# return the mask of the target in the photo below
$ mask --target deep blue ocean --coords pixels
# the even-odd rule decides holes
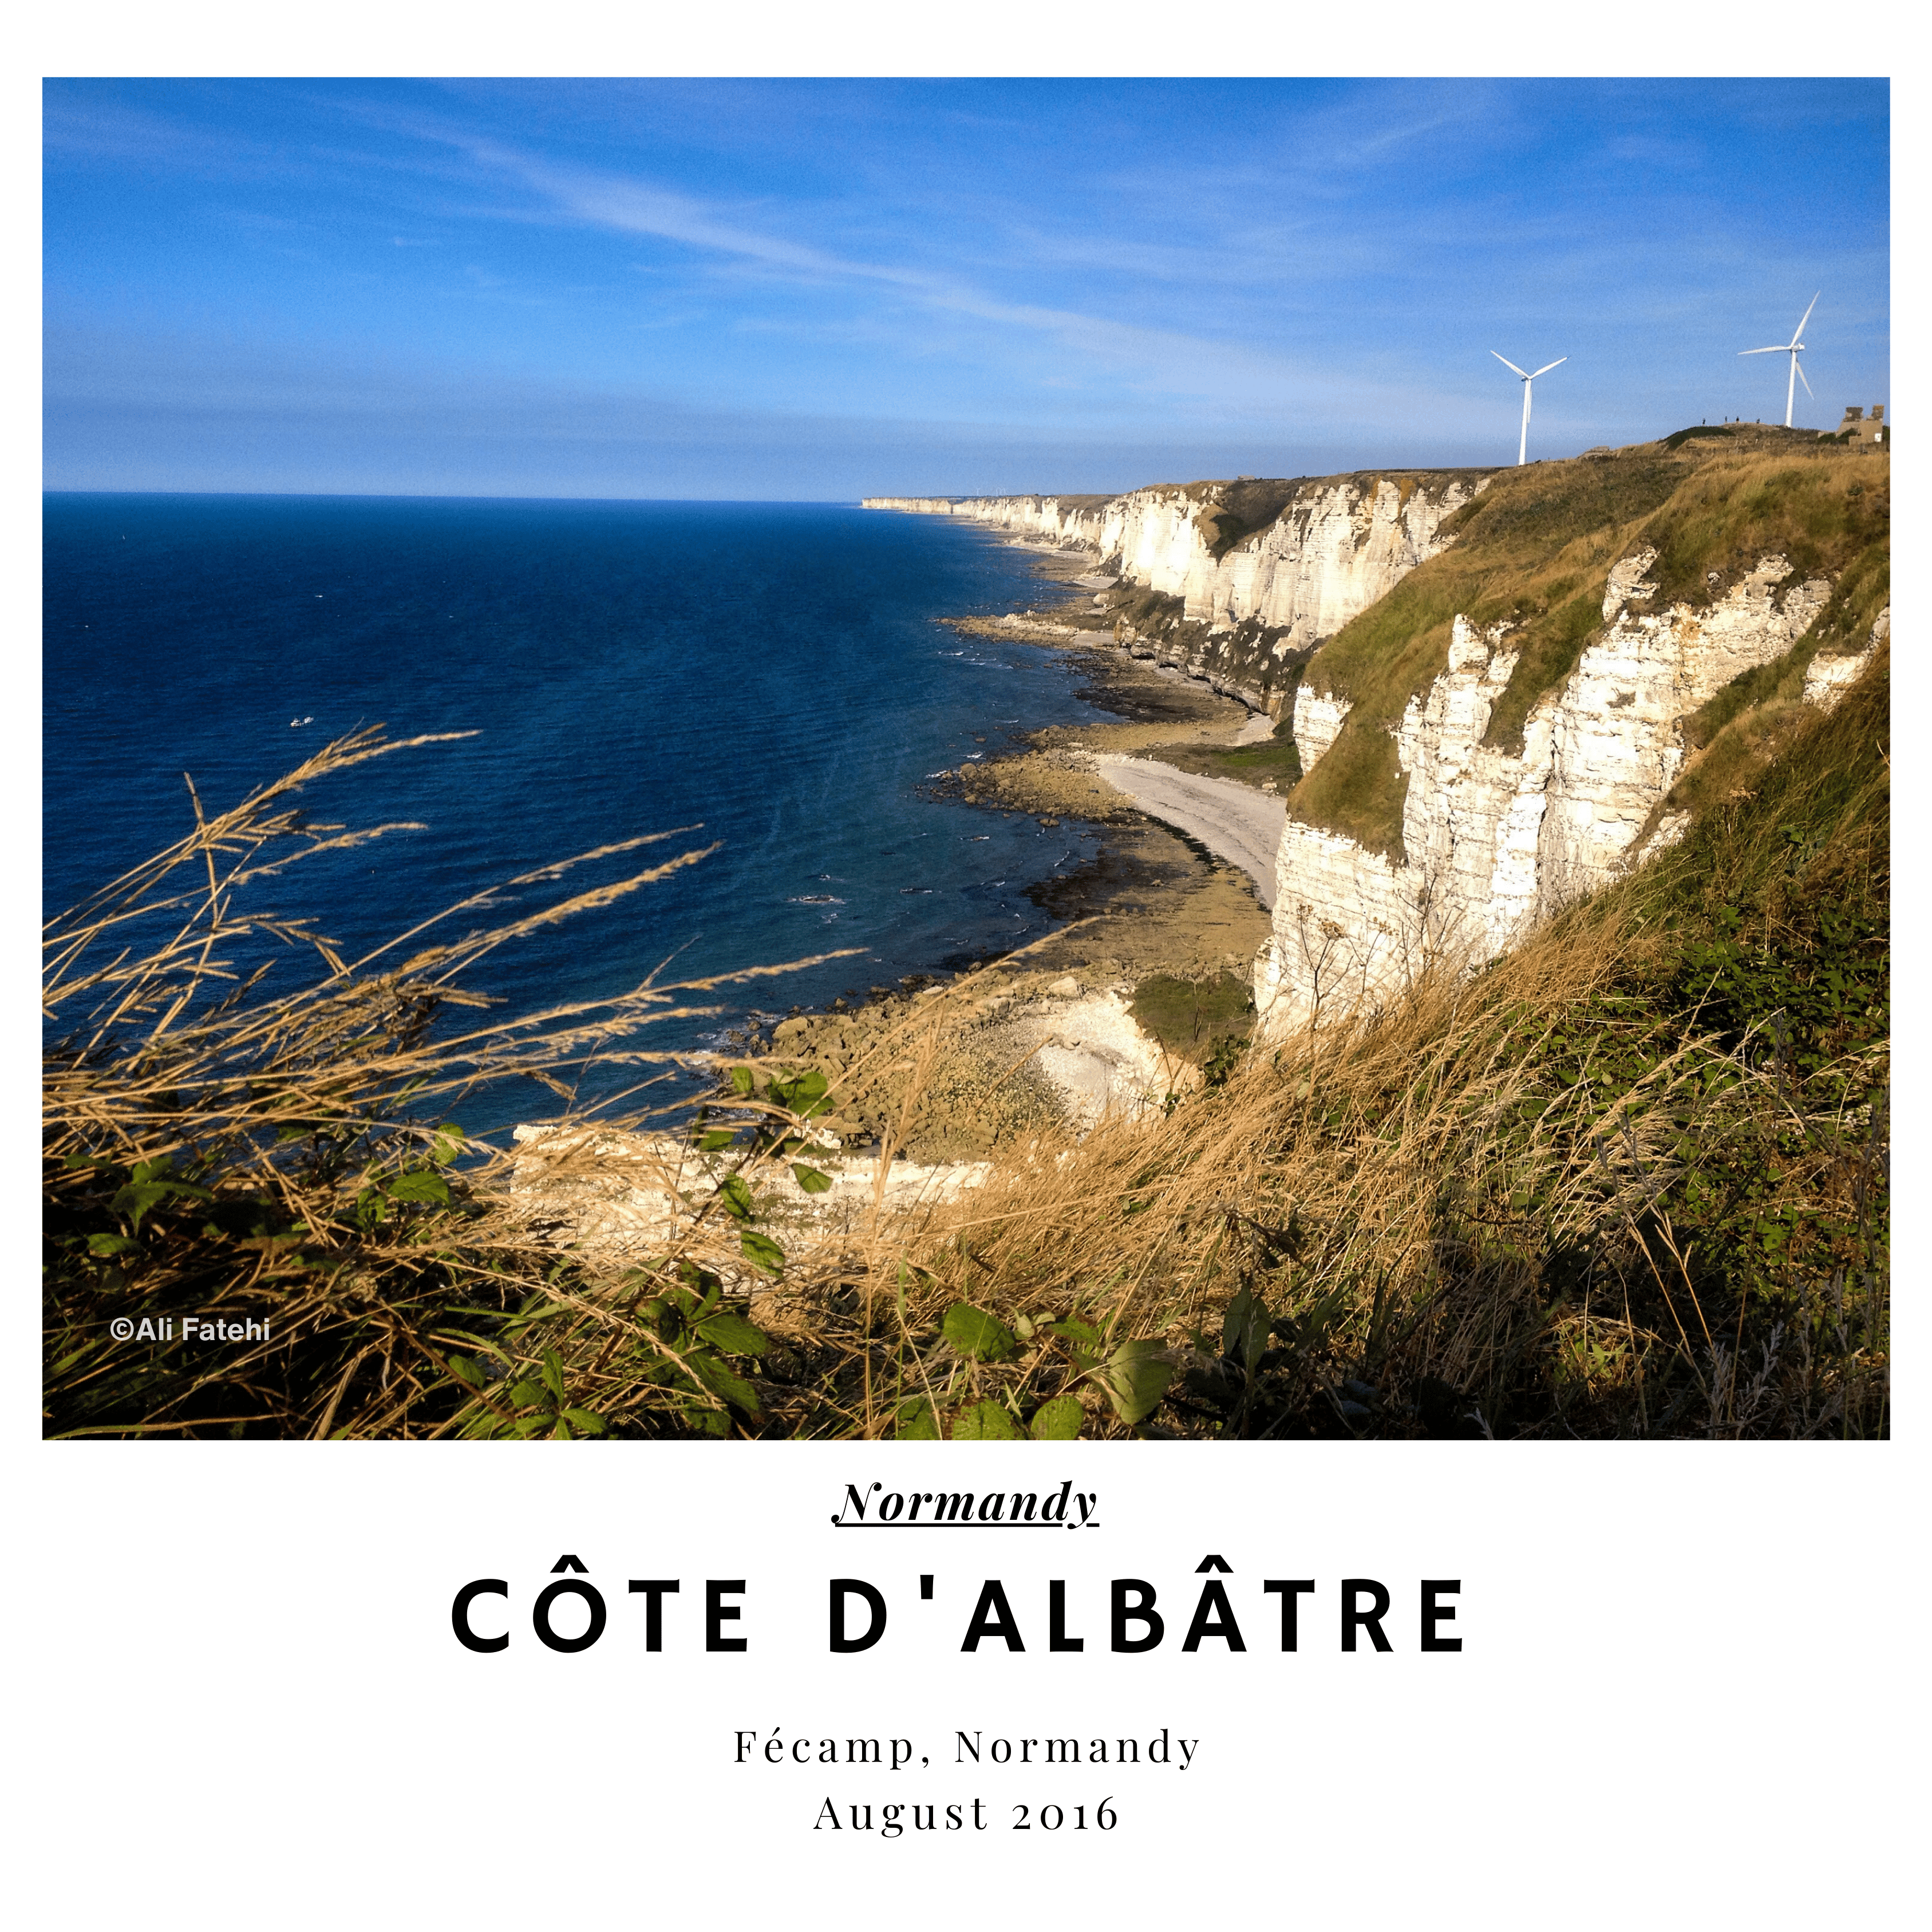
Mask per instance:
[[[721,994],[724,1014],[656,1029],[642,1043],[676,1048],[718,1043],[726,1026],[1007,950],[1050,928],[1024,888],[1091,855],[1094,835],[922,797],[922,781],[1040,724],[1090,717],[1072,661],[1046,648],[961,638],[935,617],[1022,608],[1044,594],[1023,553],[944,520],[815,505],[56,494],[45,499],[44,904],[56,913],[190,827],[184,771],[212,808],[232,804],[332,736],[379,721],[394,736],[473,730],[464,742],[398,754],[315,788],[303,801],[318,818],[358,824],[420,819],[428,829],[296,868],[262,896],[359,952],[471,892],[590,848],[686,824],[704,828],[621,865],[719,839],[714,857],[609,908],[518,942],[485,962],[477,986],[522,1007],[617,993],[670,960],[665,977],[707,974],[856,946],[861,956]],[[506,899],[493,922],[548,901]],[[571,883],[621,876],[609,866]]]

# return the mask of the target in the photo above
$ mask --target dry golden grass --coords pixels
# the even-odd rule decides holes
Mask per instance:
[[[1153,1337],[1176,1377],[1155,1431],[1294,1437],[1309,1434],[1778,1432],[1844,1424],[1846,1388],[1822,1378],[1802,1392],[1802,1418],[1766,1397],[1749,1414],[1738,1406],[1729,1323],[1761,1331],[1758,1314],[1727,1298],[1720,1315],[1678,1221],[1688,1144],[1749,1142],[1786,1127],[1792,1104],[1754,1050],[1692,1037],[1622,1078],[1563,1084],[1547,1051],[1567,1026],[1600,1024],[1603,999],[1630,966],[1629,934],[1612,923],[1553,936],[1471,985],[1429,984],[1371,1024],[1332,1028],[1249,1063],[1232,1081],[1153,1126],[1115,1122],[1078,1144],[1042,1145],[938,1215],[916,1252],[929,1276],[908,1317],[908,1334],[931,1329],[950,1303],[964,1298],[1038,1340],[994,1382],[1014,1414],[1081,1382],[1073,1352],[1048,1325],[1078,1319],[1098,1330],[1100,1346]],[[1884,1082],[1883,1055],[1840,1066],[1840,1100],[1807,1123],[1833,1144],[1870,1141],[1868,1094]],[[1860,1428],[1882,1414],[1882,1364],[1874,1356],[1852,1364]],[[1813,1192],[1843,1208],[1856,1156],[1820,1162]],[[989,1371],[968,1364],[942,1393],[941,1410],[985,1396]],[[1265,1352],[1244,1361],[1238,1321],[1258,1318]],[[1088,1376],[1090,1426],[1118,1427]],[[1577,1274],[1569,1294],[1552,1292],[1554,1261]]]
[[[1117,1121],[1078,1144],[1042,1147],[940,1215],[917,1255],[931,1274],[922,1317],[962,1297],[1040,1338],[1003,1376],[1015,1410],[1067,1385],[1072,1354],[1047,1324],[1072,1316],[1114,1336],[1158,1338],[1175,1377],[1164,1426],[1226,1434],[1883,1432],[1887,1412],[1886,910],[1888,896],[1884,653],[1834,712],[1807,714],[1687,843],[1475,976],[1440,970],[1373,1018],[1295,1039],[1151,1126]],[[982,1368],[955,1396],[982,1396]],[[1269,1318],[1256,1352],[1256,1303]]]
[[[1073,1316],[1114,1336],[1156,1336],[1174,1349],[1177,1364],[1220,1354],[1223,1311],[1242,1288],[1263,1290],[1274,1312],[1292,1323],[1315,1318],[1306,1342],[1309,1376],[1367,1367],[1387,1382],[1400,1354],[1412,1380],[1431,1372],[1466,1388],[1482,1385],[1512,1336],[1497,1317],[1511,1286],[1490,1271],[1464,1308],[1439,1280],[1448,1202],[1504,1198],[1532,1168],[1550,1192],[1554,1223],[1575,1226],[1630,1207],[1652,1130],[1635,1124],[1635,1150],[1618,1148],[1610,1186],[1567,1132],[1561,1100],[1527,1139],[1516,1132],[1518,1111],[1534,1091],[1528,1048],[1562,1012],[1598,991],[1617,943],[1607,931],[1590,947],[1568,944],[1535,947],[1473,987],[1444,974],[1373,1023],[1327,1028],[1248,1061],[1226,1085],[1154,1122],[1111,1121],[1080,1144],[1046,1145],[938,1217],[921,1256],[938,1296],[956,1294],[1035,1327]],[[1622,1104],[1634,1124],[1683,1083],[1683,1068],[1661,1070]]]
[[[707,855],[701,845],[502,923],[437,939],[493,902],[478,893],[362,958],[347,958],[310,922],[264,909],[290,869],[403,829],[314,824],[296,802],[302,788],[376,757],[435,742],[362,731],[334,743],[231,810],[208,817],[194,794],[191,832],[47,926],[44,944],[44,1199],[47,1259],[46,1426],[53,1433],[434,1434],[494,1421],[511,1428],[538,1405],[506,1402],[494,1385],[542,1370],[573,1326],[620,1327],[650,1355],[664,1352],[591,1272],[569,1270],[508,1188],[508,1151],[468,1138],[450,1117],[484,1088],[525,1081],[566,1104],[586,1068],[624,1068],[634,1080],[627,1129],[651,1124],[638,1096],[675,1057],[638,1043],[651,1024],[712,1012],[722,978],[644,984],[618,997],[500,1018],[462,980],[499,947],[556,922],[598,911]],[[742,1260],[742,1234],[707,1202],[680,1219],[656,1260],[658,1272],[676,1283]],[[526,892],[677,835],[666,832],[602,847],[506,883]],[[532,1299],[570,1320],[520,1354],[513,1316]],[[188,1319],[241,1324],[237,1344],[190,1350],[176,1339]],[[560,1389],[544,1409],[556,1423],[580,1404]],[[698,1406],[715,1415],[728,1402],[700,1386]],[[142,1322],[176,1344],[141,1338]]]
[[[888,1195],[889,1159],[951,1062],[976,974],[911,1008],[829,1084],[778,1064],[743,1069],[698,1120],[648,1103],[666,1055],[641,1043],[653,1020],[706,1011],[720,980],[642,986],[611,1001],[497,1018],[459,976],[535,926],[599,909],[704,855],[698,846],[473,936],[434,944],[434,920],[365,958],[347,959],[308,925],[253,909],[290,867],[381,835],[308,824],[296,788],[400,746],[359,734],[190,834],[50,928],[45,1132],[46,1425],[50,1435],[1000,1436],[1883,1434],[1888,1425],[1886,1106],[1886,690],[1882,655],[1833,714],[1804,723],[1675,852],[1478,974],[1437,970],[1383,1011],[1257,1052],[1156,1118],[1033,1138],[970,1191],[911,1204]],[[814,1187],[819,1124],[873,1092],[892,1096],[872,1201],[832,1226],[766,1212],[782,1174]],[[563,1102],[555,1134],[516,1150],[470,1142],[452,1123],[485,1087],[531,1080]],[[260,1324],[263,1333],[193,1352],[111,1328],[188,1318]],[[569,1099],[589,1064],[627,1067],[636,1083],[620,1107],[580,1112]],[[633,841],[526,875],[526,890],[651,842]]]

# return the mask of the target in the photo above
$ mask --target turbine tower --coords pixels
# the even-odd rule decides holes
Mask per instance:
[[[1784,427],[1791,428],[1796,382],[1804,381],[1809,397],[1814,395],[1798,364],[1798,354],[1805,346],[1802,340],[1803,331],[1822,290],[1813,298],[1789,344],[1739,352],[1740,356],[1762,353],[1786,353],[1791,358],[1787,384],[1787,407]]]
[[[1526,462],[1526,446],[1527,429],[1531,412],[1532,385],[1535,379],[1567,361],[1567,356],[1534,372],[1526,372],[1492,350],[1491,353],[1522,380],[1524,386],[1523,404],[1518,463],[1520,467]]]

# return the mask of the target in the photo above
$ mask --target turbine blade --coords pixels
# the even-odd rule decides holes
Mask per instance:
[[[1808,380],[1804,376],[1802,366],[1794,357],[1793,368],[1798,380],[1807,389],[1808,394],[1815,398],[1814,393],[1810,391]]]
[[[1812,299],[1794,333],[1792,342],[1796,345],[1802,337],[1807,322],[1822,293],[1822,290]]]
[[[1791,344],[1781,345],[1774,345],[1766,347],[1739,352],[1739,355],[1752,355],[1761,353],[1789,353],[1791,350]]]
[[[1557,361],[1540,369],[1534,373],[1534,376],[1540,376],[1567,361],[1568,358],[1565,357],[1557,358]]]
[[[1502,357],[1498,352],[1492,350],[1491,353],[1507,368],[1526,380],[1531,380],[1528,374],[1505,358]]]

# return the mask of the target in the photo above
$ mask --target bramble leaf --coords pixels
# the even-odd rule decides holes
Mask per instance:
[[[770,1344],[764,1331],[740,1315],[727,1311],[714,1316],[700,1323],[697,1331],[702,1339],[728,1354],[762,1355]]]
[[[112,1212],[128,1214],[131,1226],[137,1232],[144,1215],[171,1194],[207,1202],[214,1198],[207,1189],[164,1180],[150,1180],[142,1178],[119,1190],[110,1205]],[[142,1163],[134,1170],[138,1176],[149,1163]]]
[[[1175,1372],[1174,1365],[1164,1359],[1166,1345],[1157,1338],[1126,1342],[1117,1348],[1096,1376],[1122,1421],[1130,1425],[1142,1422],[1156,1408]]]
[[[922,1396],[908,1400],[900,1406],[896,1420],[894,1434],[896,1439],[910,1441],[937,1441],[941,1437],[935,1412],[930,1400]]]
[[[958,1301],[948,1308],[942,1327],[946,1340],[962,1354],[976,1360],[990,1361],[1005,1360],[1017,1352],[1018,1343],[1012,1331],[996,1317],[969,1304]]]
[[[386,1191],[393,1199],[406,1202],[448,1205],[452,1197],[448,1183],[441,1175],[428,1171],[404,1174],[388,1185]]]
[[[1033,1439],[1041,1441],[1070,1441],[1077,1439],[1084,1416],[1077,1397],[1063,1394],[1042,1405],[1035,1412],[1030,1422],[1028,1432]]]
[[[1024,1439],[1010,1413],[1001,1404],[987,1400],[968,1408],[955,1419],[952,1432],[955,1441],[1009,1441]]]
[[[759,1399],[750,1384],[734,1373],[716,1354],[700,1349],[685,1358],[687,1366],[705,1388],[748,1415],[755,1417],[760,1414]]]
[[[826,1110],[828,1082],[824,1073],[814,1068],[791,1078],[774,1079],[770,1090],[772,1100],[792,1112],[808,1118]]]
[[[782,1273],[786,1258],[783,1249],[769,1237],[747,1228],[740,1235],[740,1250],[744,1258],[772,1274]]]

